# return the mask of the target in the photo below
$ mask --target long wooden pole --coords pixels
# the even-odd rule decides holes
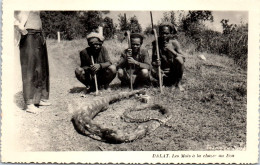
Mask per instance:
[[[150,10],[150,15],[151,19],[152,29],[154,29],[153,20],[152,12]]]
[[[153,25],[153,20],[152,13],[150,10],[150,12],[152,27],[155,39],[156,51],[157,57],[158,62],[160,59],[159,51],[158,38],[156,30]],[[163,93],[162,88],[162,81],[161,68],[162,67],[158,66],[159,81],[160,88],[160,92]]]
[[[130,63],[130,87],[132,91],[133,89],[133,75],[132,66]],[[128,48],[131,49],[131,44],[130,35],[130,31],[127,31],[127,36],[128,44]]]
[[[132,92],[133,89],[133,76],[132,69],[132,65],[130,64],[129,68],[130,66],[130,88]],[[128,29],[126,32],[127,36],[128,46],[129,49],[131,49],[131,43],[130,36],[130,32]],[[127,23],[126,14],[124,13],[125,22],[125,26],[127,27]]]
[[[96,74],[94,74],[94,78],[96,91],[96,95],[98,95],[98,87],[97,78]],[[94,65],[94,60],[92,55],[91,57],[92,65]]]

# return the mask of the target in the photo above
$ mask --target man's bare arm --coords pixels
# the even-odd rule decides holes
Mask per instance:
[[[170,41],[167,46],[167,49],[174,54],[174,55],[179,56],[186,58],[187,56],[181,49],[179,42],[175,40],[170,40]]]

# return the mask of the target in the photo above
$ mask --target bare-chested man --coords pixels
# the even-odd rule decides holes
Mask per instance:
[[[155,41],[153,43],[152,64],[155,67],[152,71],[152,76],[157,79],[158,79],[158,69],[157,71],[158,66],[161,66],[161,69],[164,75],[163,78],[163,85],[168,86],[172,86],[176,87],[182,91],[185,89],[180,85],[180,82],[182,78],[184,67],[184,54],[181,49],[179,43],[174,36],[177,32],[173,25],[169,23],[164,23],[159,26],[159,34],[158,41],[160,57],[160,60],[157,59],[157,57]]]
[[[120,79],[121,83],[122,86],[126,86],[130,84],[130,68],[132,69],[133,85],[134,88],[144,87],[142,86],[146,85],[150,85],[149,70],[150,72],[150,62],[148,52],[145,48],[141,48],[143,41],[143,37],[141,34],[135,33],[130,34],[131,49],[127,49],[123,52],[119,61],[117,64],[118,72],[118,78]]]

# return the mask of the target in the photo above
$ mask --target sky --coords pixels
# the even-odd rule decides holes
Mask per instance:
[[[244,11],[213,11],[212,14],[214,18],[214,22],[212,23],[208,23],[206,24],[210,29],[222,32],[222,27],[220,23],[221,20],[224,19],[229,19],[229,22],[233,24],[240,24],[241,21],[245,22],[243,23],[248,23],[248,12]],[[138,20],[141,25],[143,30],[148,26],[152,25],[151,24],[150,11],[110,11],[110,13],[106,15],[113,19],[114,23],[118,24],[118,15],[126,13],[127,20],[128,19],[135,15],[138,19]],[[154,24],[157,24],[159,20],[163,17],[163,13],[166,11],[152,11]],[[183,14],[187,13],[187,11],[184,11]]]

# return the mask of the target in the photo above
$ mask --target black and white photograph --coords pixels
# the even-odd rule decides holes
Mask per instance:
[[[33,8],[29,10],[22,10],[18,8],[12,11],[14,16],[9,18],[13,25],[9,29],[13,34],[11,47],[14,55],[8,57],[12,63],[8,68],[9,76],[12,81],[9,85],[12,106],[12,110],[4,110],[5,104],[5,94],[2,95],[2,122],[4,127],[10,115],[9,121],[11,138],[4,136],[10,142],[2,144],[5,149],[11,143],[18,153],[68,153],[72,152],[97,153],[101,155],[112,152],[127,154],[129,150],[134,153],[149,153],[149,159],[143,162],[161,162],[176,163],[174,159],[185,159],[194,158],[194,162],[207,162],[207,160],[200,161],[200,159],[224,159],[216,163],[228,162],[228,158],[240,160],[235,152],[243,153],[252,148],[248,131],[252,114],[248,109],[250,100],[248,89],[255,88],[254,83],[250,87],[249,70],[249,49],[250,37],[249,10],[196,10],[113,10],[109,9],[73,10],[37,10]],[[63,162],[63,159],[52,159],[56,162]],[[8,129],[2,127],[3,135]],[[255,141],[257,146],[257,137],[252,136]],[[133,159],[132,163],[142,163]],[[254,112],[258,117],[257,106]],[[45,163],[46,158],[38,161]],[[21,158],[22,162],[26,162],[26,158]],[[194,163],[186,159],[184,162]],[[5,116],[6,111],[11,114]],[[251,159],[252,163],[258,159]],[[259,42],[255,46],[259,47]]]

